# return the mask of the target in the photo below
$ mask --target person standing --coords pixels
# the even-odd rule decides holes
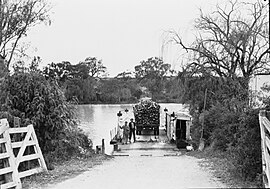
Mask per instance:
[[[135,121],[134,123],[133,118],[130,119],[129,127],[130,129],[129,140],[131,143],[132,134],[133,136],[134,142],[136,142],[135,129]]]
[[[126,120],[125,123],[122,127],[120,126],[121,129],[123,129],[123,142],[122,140],[123,144],[127,144],[127,142],[129,138],[130,129],[128,125],[128,123]]]

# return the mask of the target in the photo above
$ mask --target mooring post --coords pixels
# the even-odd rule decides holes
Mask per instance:
[[[96,154],[100,154],[99,153],[100,150],[98,144],[96,147]]]
[[[104,154],[105,154],[105,143],[103,138],[102,141],[102,147],[101,151],[102,149],[101,153]]]
[[[116,144],[118,143],[114,144],[114,149],[112,150],[117,151],[118,151],[118,144]]]

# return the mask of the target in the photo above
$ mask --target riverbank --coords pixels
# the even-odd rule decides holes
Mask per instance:
[[[245,181],[233,173],[234,167],[230,160],[225,152],[213,152],[210,148],[206,148],[203,152],[195,151],[186,153],[187,156],[191,156],[203,160],[200,162],[200,166],[203,167],[207,168],[213,171],[214,176],[219,179],[224,183],[231,188],[260,188],[262,187],[261,183],[259,179],[252,181]]]
[[[49,185],[56,184],[75,177],[76,176],[86,171],[88,171],[92,168],[103,163],[103,162],[108,161],[112,159],[112,157],[107,155],[99,155],[93,154],[92,156],[85,158],[78,158],[80,157],[72,158],[71,160],[55,164],[54,165],[54,169],[49,171],[48,173],[43,173],[37,174],[27,178],[23,179],[22,184],[24,189],[39,189],[44,188]]]
[[[95,105],[120,105],[135,104],[139,102],[139,99],[135,99],[137,100],[124,101],[118,102],[114,102],[104,101],[106,102],[98,101],[92,101],[88,103],[78,102],[78,105],[90,105],[88,104]],[[154,101],[158,103],[162,103],[177,104],[181,104],[182,102],[176,99],[155,99]]]

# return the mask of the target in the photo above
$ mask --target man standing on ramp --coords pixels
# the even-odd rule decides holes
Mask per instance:
[[[129,124],[130,131],[129,138],[130,143],[131,142],[132,134],[133,136],[134,142],[136,142],[135,129],[135,121],[134,123],[133,118],[131,118]]]

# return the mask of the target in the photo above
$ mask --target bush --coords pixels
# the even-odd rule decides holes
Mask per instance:
[[[238,112],[230,110],[223,106],[218,105],[212,107],[204,113],[205,119],[204,135],[204,139],[206,139],[206,145],[211,146],[210,150],[216,151],[220,151],[225,152],[228,156],[230,161],[235,167],[231,170],[233,174],[242,178],[245,180],[252,180],[257,179],[262,172],[261,157],[261,146],[260,129],[259,122],[258,118],[259,110],[250,109],[243,112]],[[200,135],[201,131],[201,121],[198,114],[194,114],[193,120],[192,135],[193,141],[199,144]]]
[[[235,166],[234,172],[239,175],[243,178],[249,180],[254,180],[258,175],[262,173],[261,152],[261,143],[260,128],[258,116],[259,112],[258,110],[249,110],[240,117],[241,121],[239,127],[238,136],[236,145],[230,147],[228,150],[232,159],[232,161]]]
[[[212,107],[207,111],[204,112],[200,114],[193,114],[193,123],[192,132],[191,130],[193,141],[194,139],[198,145],[200,138],[203,119],[204,116],[204,124],[203,137],[205,140],[205,144],[209,146],[210,144],[214,150],[218,150],[225,151],[230,144],[231,143],[235,143],[236,138],[235,140],[236,135],[235,135],[239,121],[239,113],[230,111],[225,107],[221,105],[217,105]]]
[[[17,72],[5,79],[7,84],[5,89],[8,93],[8,100],[6,104],[6,108],[2,108],[2,110],[6,111],[5,115],[21,117],[23,127],[30,123],[33,123],[43,154],[52,154],[56,157],[67,158],[77,153],[79,149],[79,146],[84,147],[90,147],[90,142],[85,134],[78,127],[77,120],[76,122],[73,106],[67,102],[62,91],[61,91],[56,82],[46,80],[44,76],[37,72],[24,73],[22,72]]]
[[[231,111],[225,107],[220,105],[216,105],[218,106],[213,106],[205,117],[205,123],[207,130],[208,128],[209,142],[211,144],[214,150],[217,150],[226,151],[228,146],[234,144],[236,139],[236,135],[237,129],[239,122],[239,117],[240,113],[239,112]]]

